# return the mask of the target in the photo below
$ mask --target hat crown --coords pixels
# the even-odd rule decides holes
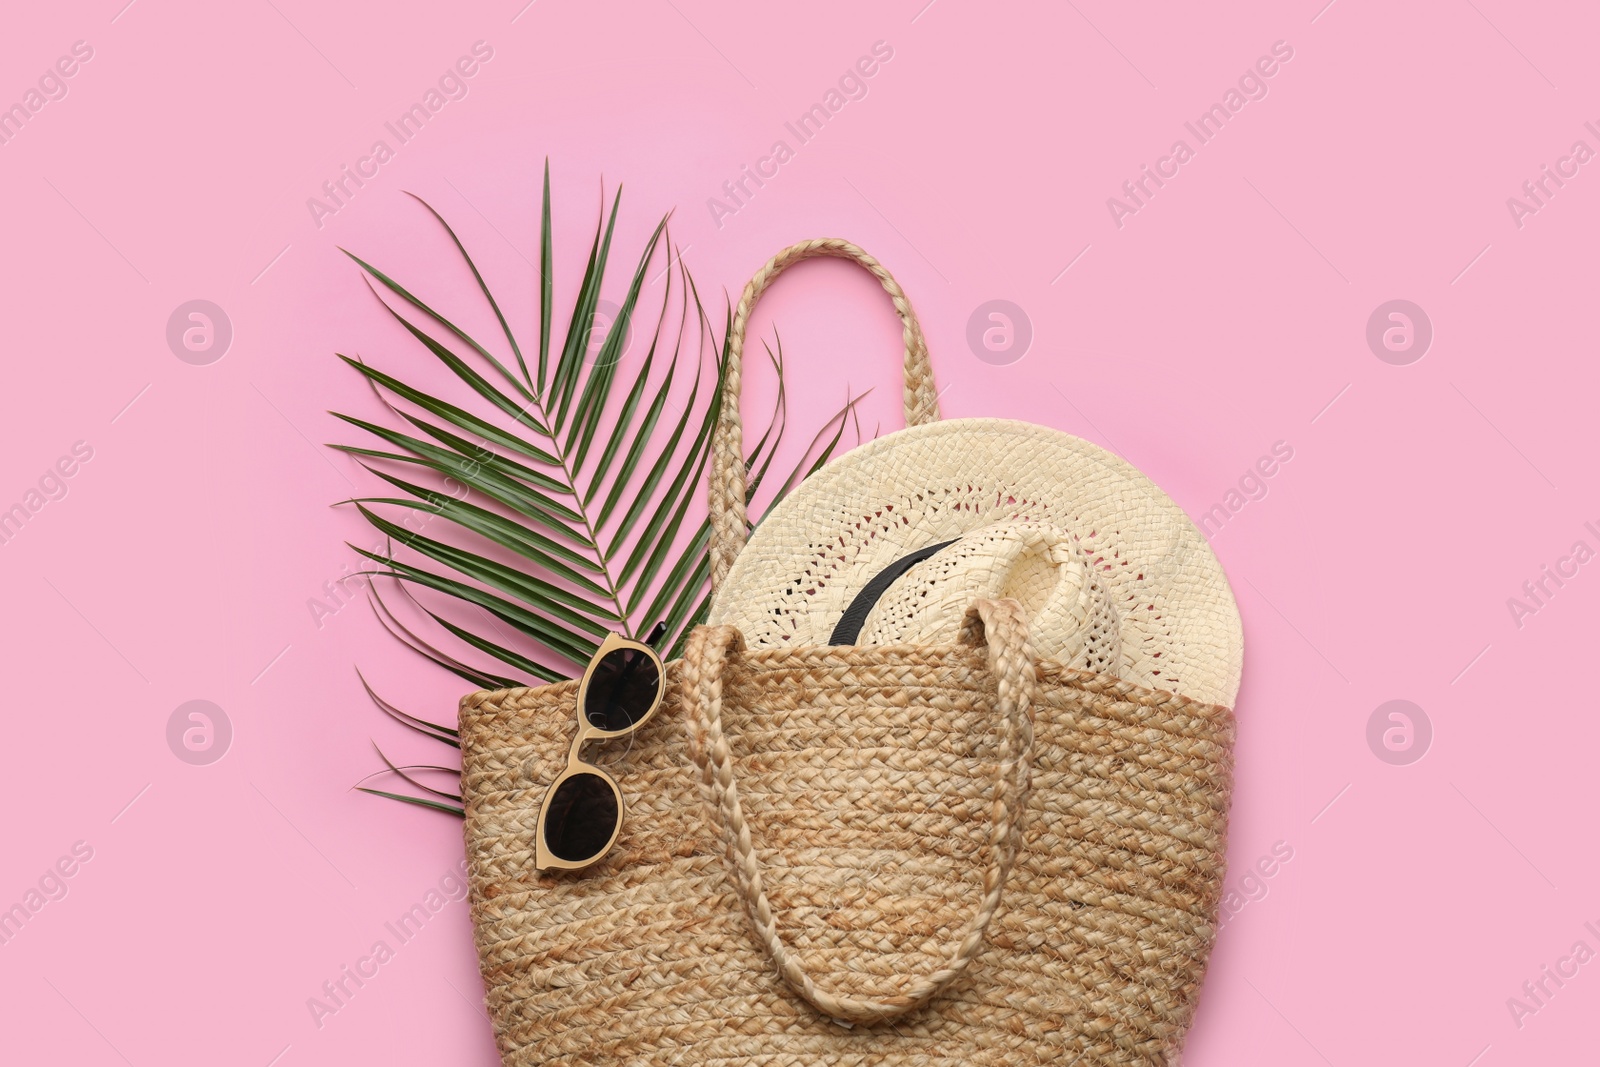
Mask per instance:
[[[864,645],[955,642],[968,607],[979,598],[1011,598],[1021,603],[1038,654],[1071,667],[1116,675],[1123,659],[1117,612],[1077,537],[1051,523],[1032,521],[996,522],[968,533],[908,569],[883,594],[866,617],[856,643]]]

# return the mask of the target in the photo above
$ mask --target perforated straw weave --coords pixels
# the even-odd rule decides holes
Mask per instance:
[[[734,625],[700,627],[682,661],[669,664],[665,705],[641,732],[594,755],[623,785],[627,819],[614,851],[583,873],[539,874],[532,865],[539,799],[564,764],[574,719],[575,683],[470,694],[461,704],[462,777],[474,928],[496,1036],[506,1064],[931,1067],[1170,1064],[1182,1044],[1214,937],[1231,787],[1232,715],[1228,709],[1043,658],[1029,633],[1035,613],[1016,598],[978,598],[939,643],[751,648]],[[839,241],[829,254],[866,255]]]

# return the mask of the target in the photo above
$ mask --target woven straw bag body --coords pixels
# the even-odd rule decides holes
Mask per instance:
[[[1139,1065],[1171,1063],[1188,1028],[1215,933],[1231,785],[1232,715],[1228,709],[1036,658],[1015,601],[980,604],[956,645],[746,648],[733,626],[703,626],[668,671],[664,706],[644,729],[597,754],[627,796],[627,821],[613,851],[582,873],[536,872],[533,841],[543,792],[562,768],[572,738],[576,682],[471,694],[462,701],[460,723],[472,913],[489,1009],[505,1064],[683,1065]],[[734,536],[718,529],[713,578],[724,575],[746,532],[740,506]],[[915,321],[907,308],[908,414],[923,397],[912,377]],[[868,258],[850,245],[810,242],[806,253]],[[713,484],[713,526],[727,517],[730,496]],[[755,295],[747,288],[736,327],[740,335]]]

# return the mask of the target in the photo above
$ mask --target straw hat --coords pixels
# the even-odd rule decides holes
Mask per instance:
[[[811,475],[763,519],[717,589],[708,621],[738,626],[750,648],[837,644],[954,643],[970,604],[978,598],[1013,597],[1023,604],[1039,656],[1210,703],[1232,706],[1243,666],[1240,617],[1224,572],[1201,534],[1180,508],[1140,471],[1112,453],[1060,431],[1009,419],[960,419],[925,423],[876,439]]]

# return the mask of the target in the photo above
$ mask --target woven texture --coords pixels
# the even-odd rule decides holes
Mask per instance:
[[[679,662],[670,665],[667,704],[639,735],[595,754],[621,784],[629,807],[621,840],[606,860],[580,875],[541,875],[533,869],[532,841],[540,796],[562,762],[573,724],[573,683],[469,695],[460,717],[474,924],[490,1006],[505,1064],[750,1065],[989,1065],[1169,1063],[1188,1025],[1214,933],[1231,778],[1232,716],[1226,709],[1041,662],[1032,699],[1032,779],[1016,857],[983,944],[968,968],[925,1008],[877,1025],[841,1026],[813,1008],[781,976],[752,930],[719,819],[691,754]],[[997,686],[985,649],[948,645],[728,650],[719,674],[728,759],[780,934],[816,981],[845,996],[882,999],[903,993],[903,975],[937,973],[984,898],[1005,734],[996,724]]]
[[[1037,689],[1037,672],[1025,614],[1017,600],[977,600],[962,629],[965,637],[987,636],[989,672],[994,683],[1000,735],[988,838],[988,857],[979,904],[955,940],[953,950],[932,973],[874,976],[887,990],[864,995],[849,989],[839,989],[812,973],[778,928],[747,817],[740,801],[732,747],[722,726],[723,676],[729,654],[744,650],[741,633],[733,627],[700,627],[694,632],[683,659],[682,698],[689,726],[690,750],[718,816],[731,857],[737,892],[765,951],[792,989],[818,1010],[836,1021],[878,1023],[923,1007],[963,975],[983,948],[986,929],[998,910],[1005,881],[1014,865],[1026,816],[1026,798],[1031,785],[1032,705]]]

